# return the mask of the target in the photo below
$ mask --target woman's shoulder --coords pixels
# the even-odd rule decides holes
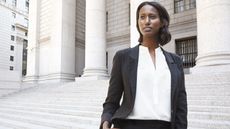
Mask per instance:
[[[178,63],[182,63],[183,62],[181,57],[175,53],[174,53],[167,51],[163,50],[166,51],[164,52],[168,54],[172,57],[174,61]]]
[[[116,55],[125,56],[123,55],[128,55],[128,52],[129,54],[132,49],[133,48],[131,48],[123,48],[125,49],[118,50],[116,53]]]

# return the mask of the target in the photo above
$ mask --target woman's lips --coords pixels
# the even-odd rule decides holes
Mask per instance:
[[[153,29],[150,27],[144,27],[144,29],[142,30],[147,31],[151,31]]]

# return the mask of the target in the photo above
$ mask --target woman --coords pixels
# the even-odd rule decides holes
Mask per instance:
[[[101,122],[100,129],[109,129],[113,123],[113,128],[120,129],[187,129],[187,103],[184,79],[184,74],[182,65],[182,61],[179,56],[168,52],[160,47],[168,43],[171,39],[171,35],[168,30],[169,22],[169,15],[165,8],[156,2],[143,2],[138,6],[136,14],[137,22],[137,28],[140,35],[139,42],[141,43],[133,48],[125,49],[117,52],[114,57],[113,64],[107,97],[103,106],[103,112],[101,118]],[[122,98],[121,106],[120,104],[121,96]]]

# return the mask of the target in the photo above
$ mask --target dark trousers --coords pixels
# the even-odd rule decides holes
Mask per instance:
[[[126,129],[171,129],[171,123],[166,121],[156,120],[131,120],[123,119],[121,120],[117,120],[114,122],[114,126],[115,128]]]

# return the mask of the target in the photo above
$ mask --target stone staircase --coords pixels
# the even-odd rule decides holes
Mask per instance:
[[[22,91],[9,96],[2,97],[0,100],[0,129],[98,129],[100,122],[100,117],[102,109],[102,104],[106,95],[108,85],[108,81],[90,81],[86,82],[78,82],[68,83],[64,85],[42,85],[35,87],[26,89]]]
[[[212,73],[206,74],[202,73],[198,74],[194,74],[187,75],[185,76],[186,80],[186,87],[188,99],[188,110],[189,128],[193,129],[230,129],[230,72],[225,72],[227,73]]]
[[[4,81],[0,80],[0,97],[8,96],[9,95],[14,94],[21,91],[22,90],[36,86],[34,84],[26,83],[22,83],[18,81],[12,82],[14,81]]]
[[[81,81],[77,82],[73,82],[64,84],[45,84],[30,88],[25,89],[19,92],[6,96],[0,97],[0,129],[98,129],[100,122],[100,117],[102,110],[102,103],[104,102],[108,86],[108,81]],[[189,123],[189,129],[230,129],[230,73],[222,73],[218,74],[208,74],[206,75],[202,74],[186,75],[186,88],[188,96],[188,107],[189,111],[188,115]]]

